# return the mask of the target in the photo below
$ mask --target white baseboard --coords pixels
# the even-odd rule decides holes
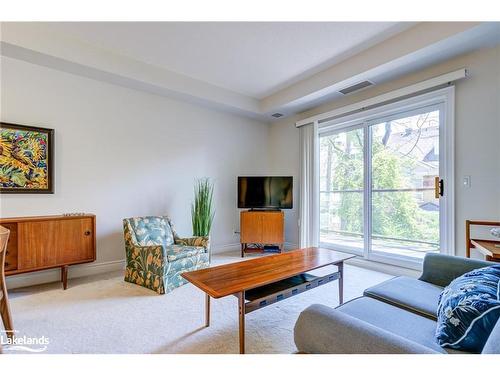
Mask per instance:
[[[239,243],[230,243],[232,244],[218,245],[211,245],[211,250],[213,255],[214,254],[225,253],[231,251],[240,250],[241,248],[241,244]]]
[[[372,270],[392,275],[398,276],[419,277],[422,271],[418,271],[411,269],[405,268],[383,263],[370,261],[358,257],[347,261],[346,264],[349,264],[363,268]],[[298,244],[287,242],[286,241],[285,246],[285,250],[291,250],[299,248]]]
[[[239,252],[241,249],[241,244],[239,243],[234,243],[232,244],[231,244],[215,246],[213,247],[217,250],[213,250],[213,254],[220,254],[232,252],[237,251]],[[293,243],[285,242],[284,245],[285,250],[290,250],[297,249],[298,245]]]
[[[415,278],[419,277],[421,272],[419,271],[392,265],[381,263],[359,258],[354,258],[346,261],[346,265],[347,264],[367,269],[384,273],[391,275],[398,276],[406,276]]]
[[[421,271],[406,268],[378,262],[371,261],[357,257],[346,261],[346,264],[348,264],[362,268],[368,269],[388,274],[397,276],[420,277]],[[299,248],[298,244],[286,242],[285,247],[286,250],[291,250]]]
[[[53,269],[11,276],[7,277],[7,287],[11,289],[53,282],[60,281],[60,269]],[[123,258],[123,260],[119,260],[70,266],[68,272],[68,278],[70,279],[115,271],[124,270],[126,262]],[[356,258],[348,261],[347,263],[356,266],[393,275],[403,275],[413,277],[418,277],[420,272],[408,269],[362,259]],[[215,254],[220,254],[240,250],[240,243],[233,243],[222,245],[214,245],[213,250]],[[297,244],[285,242],[285,249],[290,250],[298,248]]]
[[[60,268],[40,271],[16,275],[10,276],[6,278],[6,281],[8,289],[12,289],[35,285],[49,283],[59,281],[61,276]],[[88,276],[115,271],[124,270],[125,266],[125,260],[118,260],[112,261],[71,266],[68,269],[68,279],[78,278],[79,277]]]
[[[6,280],[8,289],[12,289],[48,283],[60,281],[61,274],[59,268],[46,270],[10,276]],[[68,270],[68,279],[70,279],[115,271],[124,270],[127,261],[124,258],[123,260],[119,260],[70,266]],[[240,243],[231,243],[233,244],[217,245],[213,245],[212,248],[215,253],[221,253],[238,250],[240,249]]]

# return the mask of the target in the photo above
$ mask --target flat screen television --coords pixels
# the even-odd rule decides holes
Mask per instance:
[[[274,176],[250,177],[239,176],[238,179],[238,208],[261,209],[291,209],[293,206],[293,177]]]

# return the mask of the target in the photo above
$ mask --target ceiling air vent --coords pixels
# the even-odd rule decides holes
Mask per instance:
[[[279,113],[275,113],[271,115],[273,116],[271,117],[279,118],[283,116],[283,114]]]
[[[370,81],[366,80],[366,81],[361,82],[338,91],[344,95],[345,95],[349,94],[367,87],[374,85],[374,83]]]

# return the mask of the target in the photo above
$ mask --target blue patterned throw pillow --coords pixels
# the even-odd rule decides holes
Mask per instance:
[[[455,279],[440,294],[438,305],[438,321],[436,333],[436,337],[439,344],[444,347],[471,352],[480,353],[497,321],[500,317],[500,265],[494,265],[469,272]]]

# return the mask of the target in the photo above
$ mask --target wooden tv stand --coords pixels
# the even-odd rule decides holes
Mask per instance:
[[[241,211],[240,215],[241,249],[241,256],[244,257],[245,253],[254,253],[256,252],[263,253],[264,251],[263,245],[275,245],[279,246],[279,252],[283,252],[284,238],[284,211],[279,211],[249,210],[247,211]],[[255,245],[251,248],[249,245]]]
[[[5,261],[5,271],[6,276],[55,268],[61,268],[61,280],[64,289],[67,289],[67,278],[68,266],[96,261],[95,215],[85,214],[86,215],[65,216],[61,215],[55,216],[47,216],[4,218],[0,218],[0,225],[10,230]]]

